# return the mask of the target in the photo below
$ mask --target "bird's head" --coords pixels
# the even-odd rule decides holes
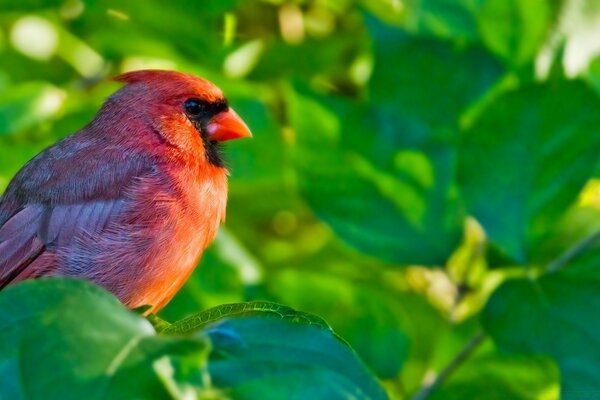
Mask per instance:
[[[238,138],[251,137],[251,132],[245,123],[229,105],[221,90],[209,81],[192,75],[174,71],[160,70],[143,70],[125,73],[114,79],[128,84],[115,95],[119,97],[120,103],[124,103],[143,120],[150,125],[155,135],[168,144],[193,155],[203,153],[209,163],[218,167],[224,166],[219,151],[220,142]]]

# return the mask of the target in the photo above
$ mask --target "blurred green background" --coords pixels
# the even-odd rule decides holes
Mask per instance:
[[[231,175],[227,222],[188,283],[159,316],[172,321],[215,305],[258,299],[270,300],[322,316],[349,343],[383,382],[392,399],[600,399],[600,312],[600,251],[593,246],[600,226],[600,185],[599,180],[600,128],[600,2],[593,0],[255,0],[183,1],[27,0],[0,2],[0,192],[27,161],[45,147],[87,124],[108,95],[120,87],[108,78],[128,70],[149,68],[176,69],[206,77],[219,85],[254,132],[254,139],[226,145]],[[430,391],[425,390],[466,346],[468,356]]]

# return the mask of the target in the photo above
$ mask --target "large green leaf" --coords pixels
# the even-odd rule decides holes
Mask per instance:
[[[252,398],[346,398],[349,393],[360,399],[385,399],[386,395],[352,350],[332,332],[328,325],[320,318],[271,303],[247,303],[221,306],[171,325],[164,323],[157,325],[165,335],[158,336],[148,321],[126,309],[109,293],[87,282],[52,278],[26,282],[0,291],[0,398],[15,399],[42,399],[183,398],[226,390],[237,399]],[[209,349],[213,350],[207,365]]]
[[[155,336],[152,326],[142,318],[128,311],[109,293],[86,282],[69,280],[49,279],[26,282],[0,291],[0,398],[13,399],[68,399],[143,398],[180,398],[177,394],[178,386],[170,375],[172,356],[182,359],[190,359],[199,371],[204,363],[209,349],[202,339],[176,339]]]
[[[546,275],[539,279],[522,279],[508,281],[501,286],[492,297],[483,315],[483,325],[503,350],[527,354],[543,354],[552,356],[558,364],[561,372],[561,398],[567,400],[593,398],[600,392],[600,383],[598,376],[600,369],[600,344],[597,338],[597,333],[600,329],[600,318],[598,311],[600,304],[600,272],[598,265],[600,258],[600,251],[597,249],[559,272]]]
[[[463,135],[459,164],[459,181],[468,209],[483,226],[492,241],[511,257],[522,262],[528,259],[537,243],[576,197],[585,183],[594,173],[600,152],[600,136],[596,132],[600,123],[600,117],[596,111],[600,108],[600,101],[595,93],[580,81],[570,82],[556,82],[524,87],[502,95],[493,102]]]
[[[379,134],[392,143],[425,146],[439,139],[451,140],[455,137],[459,118],[465,110],[487,93],[490,88],[498,82],[504,70],[499,61],[482,48],[475,46],[457,46],[445,41],[411,36],[399,29],[369,19],[368,23],[374,41],[375,63],[370,85],[372,103],[379,106],[393,125]],[[390,136],[394,137],[395,142],[391,142]]]
[[[297,92],[289,97],[291,118],[298,137],[298,145],[294,150],[294,158],[300,177],[300,185],[305,197],[318,216],[330,225],[338,235],[357,249],[394,262],[435,264],[443,262],[459,238],[456,203],[449,199],[447,175],[440,178],[445,180],[440,188],[434,186],[437,180],[436,173],[446,174],[436,170],[427,154],[414,149],[401,151],[399,147],[385,149],[385,141],[379,141],[377,135],[386,120],[374,117],[372,122],[375,126],[367,126],[368,111],[363,107],[341,100],[334,102],[305,93]],[[369,158],[349,145],[350,135],[364,142],[363,147],[374,155]],[[393,149],[396,153],[395,164],[375,156],[380,147],[383,153]],[[445,148],[437,149],[437,156],[442,164],[452,163],[452,156]],[[440,207],[433,207],[431,203],[435,203]]]
[[[432,40],[412,39],[399,30],[371,21],[372,29],[375,33],[376,57],[371,87],[372,101],[377,107],[365,103],[314,95],[300,86],[289,98],[289,115],[297,134],[298,146],[294,149],[295,161],[300,174],[300,185],[311,206],[346,241],[360,250],[397,263],[421,263],[430,265],[443,263],[457,243],[460,235],[463,215],[454,186],[455,142],[459,116],[496,81],[501,70],[497,62],[482,50],[470,48],[455,51],[449,44]],[[457,73],[447,74],[447,68],[456,67]]]
[[[213,350],[209,362],[209,369],[212,381],[216,386],[225,390],[237,399],[348,399],[386,399],[387,395],[345,342],[335,335],[323,320],[313,315],[296,311],[288,307],[266,302],[254,302],[219,306],[171,325],[162,333],[171,334],[183,334],[200,330],[210,338]]]

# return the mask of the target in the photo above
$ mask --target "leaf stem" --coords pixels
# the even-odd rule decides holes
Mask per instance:
[[[162,319],[155,314],[149,314],[146,318],[153,326],[158,333],[160,333],[172,325],[169,322]]]
[[[569,248],[557,258],[548,265],[546,269],[546,273],[550,273],[555,272],[565,267],[571,260],[575,258],[597,242],[600,238],[600,228],[582,239]]]
[[[454,358],[436,377],[434,380],[423,385],[419,390],[412,398],[412,400],[426,400],[434,390],[444,381],[464,362],[465,362],[478,346],[483,342],[487,335],[482,331],[480,331],[472,338]]]

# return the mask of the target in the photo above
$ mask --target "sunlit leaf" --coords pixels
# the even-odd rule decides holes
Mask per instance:
[[[543,42],[549,35],[553,8],[550,1],[543,0],[488,0],[483,3],[477,16],[478,26],[483,40],[487,46],[509,63],[519,65],[530,63],[539,51]]]
[[[209,325],[225,318],[249,316],[255,315],[276,317],[293,323],[297,323],[307,325],[314,325],[325,329],[329,328],[327,324],[317,316],[293,310],[289,307],[274,303],[266,302],[250,302],[246,303],[237,303],[220,305],[191,316],[172,324],[162,332],[166,334],[184,334],[198,331]]]

